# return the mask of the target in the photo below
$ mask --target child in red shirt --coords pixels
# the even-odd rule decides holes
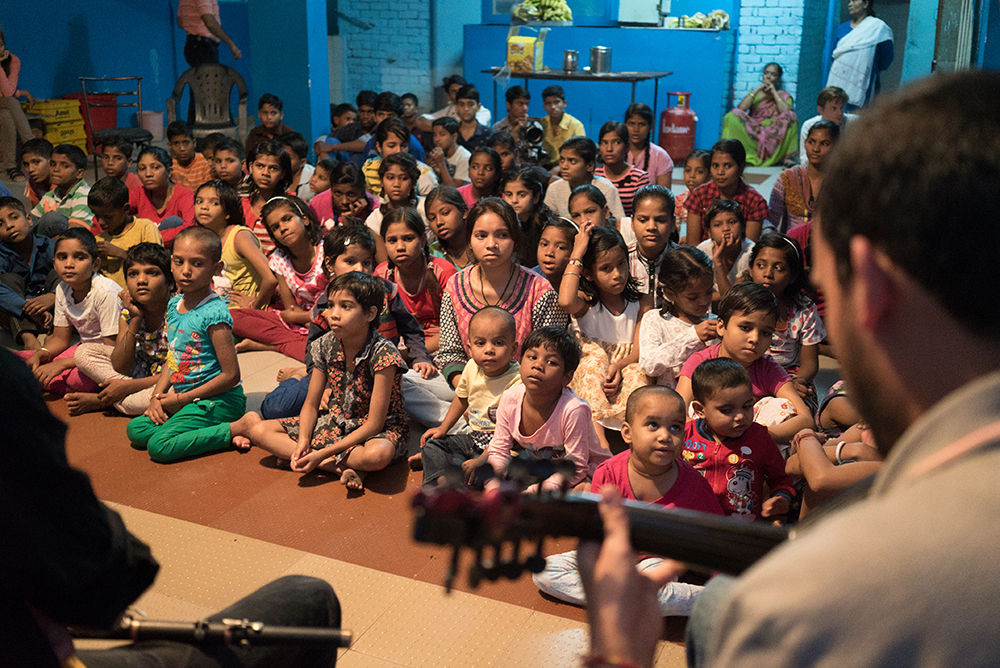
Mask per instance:
[[[687,423],[683,456],[710,483],[725,513],[748,522],[763,518],[773,518],[788,513],[794,496],[791,478],[785,474],[785,463],[767,428],[753,422],[754,397],[749,374],[741,364],[733,359],[720,357],[702,362],[692,374],[693,401],[692,406],[698,418]],[[764,482],[773,495],[764,502]]]

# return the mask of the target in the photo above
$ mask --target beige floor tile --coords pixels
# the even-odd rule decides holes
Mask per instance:
[[[115,508],[121,513],[129,530],[152,547],[154,556],[162,566],[152,590],[179,600],[216,610],[223,608],[281,575],[304,556],[303,552],[172,518],[115,504]]]
[[[440,586],[414,582],[365,633],[354,645],[353,651],[413,668],[474,668],[497,665],[497,661],[526,623],[532,612],[528,609],[460,592],[446,595]]]
[[[353,631],[355,643],[372,625],[413,583],[411,579],[316,555],[307,554],[287,570],[284,575],[306,575],[323,579],[332,585],[341,604],[342,618],[342,629]]]
[[[246,377],[268,369],[274,368],[275,374],[282,366],[290,366],[301,365],[301,363],[276,352],[270,351],[256,351],[250,352],[239,353],[238,358],[242,375]]]
[[[275,352],[263,351],[240,353],[238,357],[241,371],[242,386],[247,399],[247,411],[259,411],[261,403],[268,393],[277,387],[276,375],[281,368],[292,366],[301,366],[300,362]]]
[[[661,642],[656,653],[656,659],[654,663],[654,668],[686,668],[686,651],[684,646],[669,642]]]
[[[368,655],[362,654],[355,651],[351,650],[338,657],[337,664],[338,668],[399,668],[402,664],[394,663]]]
[[[587,624],[535,611],[530,618],[497,661],[495,668],[576,668],[581,665],[581,657],[587,654],[589,647],[589,636]]]

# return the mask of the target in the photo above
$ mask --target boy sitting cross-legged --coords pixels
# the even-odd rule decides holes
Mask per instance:
[[[87,204],[88,186],[83,178],[84,171],[88,163],[87,157],[83,150],[73,144],[62,144],[53,148],[49,162],[49,182],[52,187],[41,199],[31,212],[33,223],[33,232],[54,238],[71,226],[80,226],[96,234],[101,230],[93,228],[93,216]]]
[[[720,515],[722,511],[711,487],[699,473],[680,456],[683,451],[685,427],[685,404],[682,398],[670,388],[652,385],[639,388],[630,395],[621,434],[630,448],[601,464],[594,473],[592,489],[598,493],[604,485],[613,485],[624,498],[671,508],[682,508]],[[586,604],[575,551],[546,557],[546,570],[532,577],[542,592],[576,605]],[[661,611],[664,616],[689,615],[701,586],[672,581],[657,592]],[[641,570],[653,568],[662,563],[662,559],[649,557],[641,560],[637,566]]]

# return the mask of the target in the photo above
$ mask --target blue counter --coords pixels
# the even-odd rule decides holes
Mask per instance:
[[[598,45],[612,47],[612,66],[615,71],[673,71],[673,75],[660,80],[657,104],[658,114],[665,108],[668,91],[691,91],[691,106],[697,112],[696,147],[709,149],[719,138],[723,114],[730,110],[734,55],[735,30],[715,31],[637,28],[555,27],[550,30],[545,43],[544,64],[551,68],[561,68],[564,49],[574,49],[580,52],[580,68],[589,65],[589,48]],[[567,111],[583,123],[588,136],[596,140],[601,125],[609,120],[623,120],[623,114],[631,100],[631,83],[554,82],[530,81],[528,88],[532,95],[529,112],[533,116],[544,116],[541,92],[549,83],[561,83],[566,91]],[[493,109],[491,76],[480,71],[505,63],[507,26],[499,25],[465,25],[464,30],[464,77],[480,90],[482,104],[491,108],[495,122],[506,115],[502,86],[498,87],[498,109]],[[636,100],[653,106],[654,84],[650,81],[637,84]],[[524,85],[524,80],[512,77],[507,85]]]

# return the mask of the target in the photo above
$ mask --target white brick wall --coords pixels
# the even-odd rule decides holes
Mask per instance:
[[[803,20],[807,4],[815,4],[818,0],[743,0],[740,11],[738,41],[731,106],[759,85],[764,64],[774,61],[780,64],[784,71],[783,88],[797,100],[800,63],[800,51],[803,44],[818,41],[822,46],[823,32],[822,26],[817,33],[804,33]]]
[[[420,98],[422,108],[429,108],[432,101],[432,83],[430,78],[431,0],[397,0],[390,5],[382,0],[339,0],[338,10],[347,16],[374,24],[375,28],[365,31],[342,20],[339,24],[344,43],[344,100],[352,103],[359,90],[390,91],[400,94],[411,92]],[[331,67],[337,67],[338,63],[331,62]]]

